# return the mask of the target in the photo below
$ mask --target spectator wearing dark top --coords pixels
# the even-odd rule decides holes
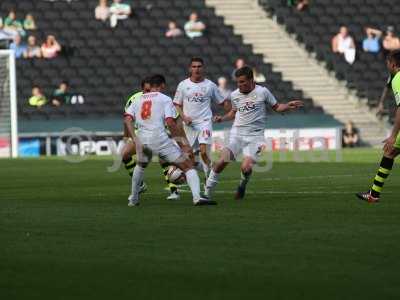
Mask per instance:
[[[345,130],[344,128],[342,133],[343,141],[343,147],[351,147],[349,148],[357,147],[359,144],[359,136],[358,129],[354,127],[354,124],[350,121],[346,123]]]
[[[68,82],[64,81],[62,82],[61,82],[59,86],[53,93],[51,103],[54,106],[59,107],[62,105],[66,104],[70,104],[71,96],[70,92],[69,91],[69,87]]]
[[[376,53],[380,52],[380,40],[382,35],[382,31],[373,28],[367,27],[365,29],[366,36],[367,36],[363,41],[362,45],[365,52]]]

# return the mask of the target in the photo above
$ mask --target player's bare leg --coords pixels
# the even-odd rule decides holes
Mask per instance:
[[[234,198],[239,200],[244,198],[246,189],[246,186],[250,178],[252,173],[252,169],[255,162],[251,157],[245,157],[242,162],[241,167],[241,177],[240,182],[238,186],[237,191]]]
[[[212,201],[208,199],[201,197],[200,192],[200,180],[196,170],[195,171],[194,166],[192,160],[188,158],[189,159],[182,159],[177,161],[179,162],[174,162],[174,166],[175,165],[182,170],[185,174],[187,183],[189,186],[191,190],[193,198],[193,201],[194,205],[214,205],[217,203],[214,201]]]
[[[202,165],[203,170],[205,174],[205,178],[207,179],[211,168],[211,163],[209,151],[210,147],[208,144],[201,144],[199,145],[200,151],[200,162]]]
[[[220,173],[224,170],[229,163],[234,159],[234,156],[232,152],[228,148],[224,148],[221,153],[221,155],[220,159],[216,162],[211,170],[209,175],[207,179],[205,190],[205,196],[210,197],[211,197],[211,192],[213,188],[217,185]]]

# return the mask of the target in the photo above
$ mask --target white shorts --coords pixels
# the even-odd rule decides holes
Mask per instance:
[[[190,145],[193,149],[194,150],[198,150],[200,144],[204,144],[211,145],[212,143],[212,123],[208,121],[203,123],[189,126],[185,125],[184,124],[184,129],[185,133]]]
[[[153,155],[158,155],[160,159],[172,163],[176,162],[182,157],[183,153],[181,149],[175,141],[169,138],[160,143],[150,144],[146,144],[142,145],[142,153],[137,153],[139,160],[144,160],[145,162],[149,162]]]
[[[263,150],[266,146],[264,135],[250,136],[237,135],[231,133],[229,140],[229,144],[225,148],[229,149],[233,154],[236,160],[241,153],[245,157],[249,157],[256,162],[259,160]]]

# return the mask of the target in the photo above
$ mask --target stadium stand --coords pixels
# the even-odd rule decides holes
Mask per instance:
[[[379,54],[366,53],[362,49],[362,41],[365,37],[364,28],[369,27],[377,28],[385,32],[387,26],[395,26],[400,31],[398,16],[400,12],[400,6],[395,1],[385,0],[378,1],[372,0],[354,0],[350,1],[336,0],[320,0],[310,2],[310,6],[303,12],[287,6],[287,0],[258,0],[269,15],[274,15],[279,23],[284,26],[289,33],[294,34],[297,40],[305,45],[307,51],[315,53],[317,59],[326,63],[326,67],[335,72],[335,76],[340,80],[345,80],[348,88],[356,90],[358,97],[367,97],[369,106],[374,108],[377,104],[388,77],[385,64],[385,52],[381,50]],[[350,66],[343,58],[331,52],[331,39],[338,31],[341,25],[347,26],[351,34],[356,41],[357,55],[355,63]],[[385,101],[385,106],[390,112],[394,111],[394,101]],[[391,92],[386,97],[391,98]]]
[[[132,5],[134,15],[127,20],[119,23],[116,28],[110,28],[109,24],[94,19],[94,10],[98,1],[42,1],[19,0],[18,2],[7,0],[0,3],[0,15],[5,15],[11,9],[16,9],[18,19],[29,12],[35,16],[38,28],[35,34],[40,44],[48,34],[54,34],[64,49],[61,55],[53,59],[19,59],[17,65],[19,110],[22,119],[53,119],[69,117],[96,117],[120,115],[126,98],[132,91],[137,89],[141,78],[151,73],[162,73],[167,75],[169,89],[168,93],[172,95],[178,82],[187,76],[187,64],[190,56],[202,56],[207,63],[208,77],[215,81],[221,74],[229,77],[235,60],[241,56],[251,65],[257,66],[259,71],[267,75],[267,85],[278,99],[285,100],[296,98],[304,99],[307,104],[301,113],[323,113],[322,108],[314,105],[312,99],[305,99],[301,91],[294,89],[291,82],[282,81],[281,73],[273,72],[270,64],[263,63],[261,55],[253,55],[251,46],[244,44],[241,37],[233,33],[232,27],[224,25],[222,18],[216,16],[213,9],[206,6],[203,0],[194,1],[178,0],[167,1],[161,0],[126,1]],[[85,96],[85,103],[81,105],[67,105],[57,108],[46,106],[39,110],[29,107],[27,103],[33,84],[42,87],[46,95],[50,95],[52,90],[64,79],[70,83],[71,89]],[[207,30],[204,37],[191,40],[185,37],[171,39],[165,38],[165,30],[169,20],[175,20],[181,29],[191,11],[196,11],[207,26]]]

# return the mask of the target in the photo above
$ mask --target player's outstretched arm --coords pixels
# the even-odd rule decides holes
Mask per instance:
[[[304,105],[303,101],[298,100],[294,100],[287,103],[278,103],[274,106],[272,107],[274,111],[279,112],[283,112],[296,110],[299,108],[304,106]]]
[[[234,119],[236,114],[236,110],[232,109],[230,111],[223,116],[221,116],[217,115],[213,117],[213,121],[216,123],[218,123],[232,120]]]

